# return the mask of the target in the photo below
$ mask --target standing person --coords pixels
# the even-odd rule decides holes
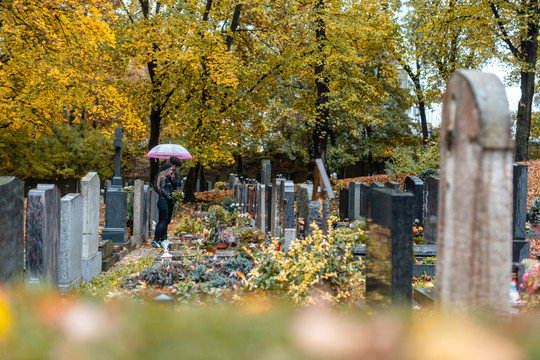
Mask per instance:
[[[158,247],[162,247],[162,242],[166,240],[167,236],[167,227],[171,220],[174,203],[177,201],[172,195],[175,188],[173,184],[173,173],[176,173],[172,170],[172,166],[169,162],[162,165],[156,178],[154,190],[159,194],[159,198],[157,204],[159,216],[158,217],[158,223],[156,226],[154,239],[151,245]]]
[[[176,171],[182,164],[182,163],[181,159],[176,156],[172,156],[169,158],[169,162],[172,166],[172,172],[173,170],[172,176],[172,180],[174,188],[175,186],[175,191],[181,188],[181,184],[182,182]]]

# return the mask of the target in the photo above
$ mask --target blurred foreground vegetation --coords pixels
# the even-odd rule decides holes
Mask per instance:
[[[241,305],[173,306],[155,301],[137,302],[127,300],[103,302],[97,299],[67,297],[34,289],[4,288],[0,290],[0,359],[140,359],[163,358],[204,359],[392,359],[499,360],[538,359],[540,355],[540,318],[536,312],[525,312],[508,322],[487,317],[437,316],[432,311],[372,313],[348,308],[347,312],[331,310],[321,303],[299,310],[278,303],[265,296],[255,295],[245,299]]]

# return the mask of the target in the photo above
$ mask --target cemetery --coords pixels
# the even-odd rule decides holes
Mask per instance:
[[[211,313],[213,326],[224,332],[227,328],[218,324],[220,306],[225,306],[236,332],[263,347],[284,342],[284,338],[249,335],[251,323],[271,324],[278,329],[288,322],[284,319],[293,311],[295,346],[287,345],[287,353],[295,358],[311,358],[318,346],[340,358],[348,358],[348,351],[323,347],[305,333],[309,327],[329,326],[327,336],[338,338],[345,328],[361,337],[362,326],[327,310],[345,306],[349,312],[367,314],[385,313],[400,308],[416,314],[413,321],[422,325],[423,314],[452,313],[463,315],[486,311],[494,316],[493,324],[504,323],[535,310],[540,301],[538,293],[540,244],[540,198],[535,184],[540,175],[540,162],[512,163],[508,111],[500,100],[502,85],[492,75],[462,71],[449,81],[441,132],[441,168],[428,174],[394,174],[342,179],[330,178],[321,159],[316,159],[314,180],[297,184],[279,174],[273,176],[271,159],[262,160],[260,181],[230,173],[224,190],[209,189],[197,193],[198,203],[185,203],[181,194],[167,234],[168,247],[156,248],[150,245],[157,221],[156,192],[141,179],[125,185],[121,175],[122,129],[115,131],[114,175],[110,181],[91,171],[80,180],[80,191],[63,195],[56,184],[39,184],[25,195],[23,182],[15,177],[0,176],[1,246],[0,276],[3,286],[0,299],[0,354],[19,354],[20,334],[27,326],[38,327],[31,336],[36,339],[48,327],[54,334],[48,344],[64,339],[73,345],[85,338],[97,341],[109,351],[142,358],[131,350],[119,350],[111,334],[139,326],[130,319],[140,312],[144,322],[172,311],[195,321],[197,316],[210,320],[197,311],[185,312],[195,305]],[[403,317],[392,320],[401,330],[391,336],[388,325],[370,319],[366,326],[384,326],[387,340],[398,348],[398,337],[414,343],[418,335]],[[524,339],[505,338],[500,353],[518,359],[521,352],[516,345]],[[122,311],[86,304],[87,297],[124,303]],[[175,342],[174,331],[185,334],[189,327],[168,322],[163,340]],[[23,320],[19,302],[31,307],[38,317]],[[357,355],[365,351],[356,341],[343,345]],[[156,353],[161,340],[154,339],[145,351]],[[468,324],[467,331],[487,332],[479,324]],[[475,97],[488,87],[493,94],[492,98]],[[502,340],[491,333],[486,346]],[[440,326],[457,326],[442,317]],[[156,307],[152,316],[140,307]],[[13,344],[13,349],[2,344],[3,336]],[[45,350],[27,350],[27,357]],[[222,352],[234,340],[219,345]],[[36,294],[44,291],[49,294],[45,300]],[[78,327],[89,321],[90,331]],[[198,333],[196,343],[209,335]],[[88,355],[96,353],[92,346],[87,346]],[[139,329],[129,336],[143,336]],[[57,350],[69,355],[69,347]],[[156,333],[163,327],[151,324]]]
[[[3,0],[0,6],[0,359],[125,359],[436,360],[540,360],[540,99],[537,76],[540,9],[536,1],[511,2],[335,0],[290,1],[67,0]]]

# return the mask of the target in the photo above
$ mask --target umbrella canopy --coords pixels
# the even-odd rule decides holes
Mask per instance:
[[[193,157],[189,153],[183,146],[175,144],[161,144],[154,147],[145,155],[151,158],[167,159],[171,156],[176,156],[181,159],[190,159]]]

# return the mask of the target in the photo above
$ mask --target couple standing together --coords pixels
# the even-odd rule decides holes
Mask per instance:
[[[152,245],[159,248],[168,248],[170,243],[167,239],[167,227],[171,221],[174,204],[177,200],[173,197],[173,193],[179,188],[181,187],[181,181],[175,170],[182,165],[182,161],[177,156],[171,156],[168,163],[162,165],[158,174],[154,180],[153,185],[154,190],[160,195],[157,203],[158,211],[158,222],[156,226],[154,240],[152,241]]]

